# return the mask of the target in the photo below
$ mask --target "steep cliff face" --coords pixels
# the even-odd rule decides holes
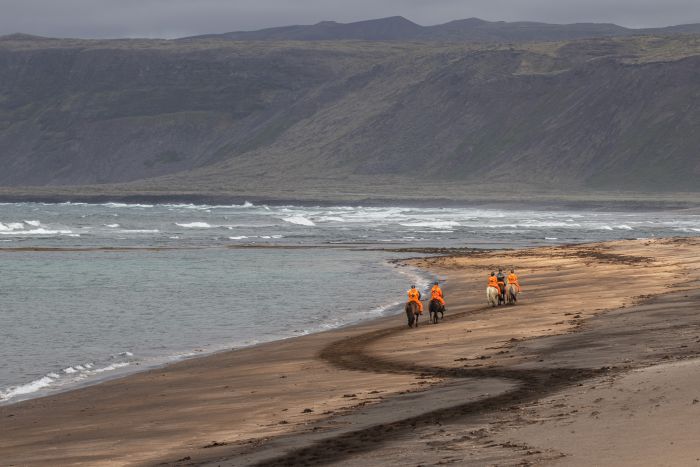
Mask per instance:
[[[260,125],[269,123],[275,113],[290,108],[299,97],[320,84],[334,79],[337,73],[323,62],[324,53],[310,54],[303,50],[274,50],[261,53],[201,49],[195,50],[142,47],[113,48],[109,46],[64,47],[59,43],[57,47],[14,50],[0,47],[0,156],[5,170],[0,173],[0,184],[62,184],[120,182],[189,169],[219,160],[251,146],[248,135]]]
[[[434,176],[455,184],[481,184],[571,190],[700,191],[700,131],[700,40],[693,36],[603,39],[515,46],[484,46],[461,44],[337,42],[235,42],[218,40],[176,41],[70,41],[5,39],[0,47],[0,185],[72,185],[129,182],[162,190],[186,186],[191,191],[242,188],[262,196],[268,188],[332,190],[335,182],[365,184],[368,191],[382,178],[397,183],[410,182],[417,174]]]

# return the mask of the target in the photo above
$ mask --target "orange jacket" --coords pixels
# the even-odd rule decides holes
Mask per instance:
[[[433,299],[444,298],[443,293],[439,285],[434,285],[431,290],[431,296]]]
[[[434,285],[431,290],[431,296],[432,300],[436,300],[440,302],[444,307],[445,305],[445,300],[444,300],[441,288],[437,285]]]
[[[510,273],[507,278],[508,284],[512,284],[516,285],[518,292],[520,292],[521,288],[519,284],[517,275],[513,273]]]
[[[497,278],[496,276],[489,276],[488,281],[488,287],[494,287],[500,290]]]
[[[417,289],[413,288],[408,291],[408,295],[409,301],[419,302],[420,304],[420,293]]]

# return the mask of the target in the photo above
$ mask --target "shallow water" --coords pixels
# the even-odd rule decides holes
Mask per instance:
[[[203,206],[188,205],[46,204],[0,204],[0,248],[9,249],[0,255],[3,271],[0,288],[0,402],[15,401],[198,354],[304,334],[396,312],[411,282],[425,288],[430,278],[388,262],[403,255],[376,250],[388,246],[433,247],[505,247],[675,235],[700,235],[700,216],[664,212],[644,213],[409,208],[401,207]],[[173,249],[94,251],[20,251],[24,247],[58,248],[113,247],[167,247]],[[229,248],[239,246],[274,246],[287,248]]]

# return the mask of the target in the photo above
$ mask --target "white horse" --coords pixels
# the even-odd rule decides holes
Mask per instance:
[[[486,295],[489,306],[490,304],[493,308],[494,307],[498,305],[499,295],[499,291],[497,288],[488,286],[486,290]]]
[[[506,303],[509,304],[515,304],[517,300],[518,289],[516,285],[514,284],[508,284],[506,288]]]

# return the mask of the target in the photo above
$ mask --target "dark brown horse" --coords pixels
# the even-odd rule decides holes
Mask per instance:
[[[432,299],[429,304],[430,321],[434,324],[438,324],[438,313],[440,313],[442,319],[444,317],[444,313],[445,309],[443,304],[439,301],[435,299]]]
[[[420,314],[419,307],[418,303],[412,301],[408,301],[405,306],[405,311],[407,316],[408,322],[408,326],[411,327],[418,327],[418,322]]]

